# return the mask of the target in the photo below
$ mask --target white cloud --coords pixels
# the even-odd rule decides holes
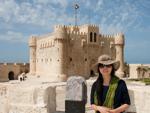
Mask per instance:
[[[56,21],[57,21],[58,15],[64,16],[63,15],[67,6],[67,1],[65,0],[52,0],[48,1],[38,0],[36,2],[32,2],[35,4],[31,4],[30,2],[23,2],[17,3],[16,1],[12,0],[8,0],[6,1],[0,1],[0,18],[2,18],[4,22],[16,23],[27,24],[36,25],[45,26],[49,25],[46,23],[50,23]],[[55,4],[56,6],[58,3],[58,8],[52,6]]]
[[[33,0],[33,4],[32,2],[23,2],[17,3],[16,1],[12,0],[6,0],[8,1],[3,0],[5,1],[0,1],[0,18],[4,18],[2,19],[7,22],[36,25],[43,26],[48,26],[53,24],[60,23],[62,24],[67,22],[66,20],[70,21],[67,23],[75,23],[72,21],[74,17],[66,15],[66,9],[68,5],[69,2],[66,0]],[[117,27],[121,27],[125,29],[127,28],[126,26],[130,27],[135,20],[136,20],[137,14],[138,14],[134,5],[130,4],[126,1],[118,7],[114,5],[113,4],[111,8],[108,7],[112,2],[105,4],[103,0],[96,1],[86,0],[87,1],[83,0],[79,2],[83,4],[85,4],[82,9],[90,9],[92,14],[93,11],[92,18],[91,16],[90,20],[95,23],[99,23],[108,25],[109,28],[104,31],[106,31],[112,27],[118,25]],[[83,16],[82,17],[80,22],[85,23],[83,22],[87,22],[88,16],[88,11],[87,14],[79,14]],[[97,19],[95,20],[92,19]]]
[[[26,37],[21,33],[19,32],[9,31],[5,33],[0,35],[0,40],[2,40],[14,42],[27,42],[27,37]]]
[[[74,17],[71,15],[67,15],[66,10],[71,3],[73,4],[74,1],[60,0],[31,0],[31,2],[22,2],[24,1],[19,2],[19,3],[14,0],[1,0],[0,3],[0,18],[2,18],[4,22],[8,23],[16,23],[36,25],[49,28],[50,25],[59,24],[67,24],[71,23],[74,24]],[[110,31],[111,33],[112,31],[116,32],[120,30],[126,31],[128,28],[132,27],[136,27],[132,25],[140,18],[140,13],[141,15],[140,9],[138,9],[139,5],[135,2],[137,4],[131,3],[133,2],[127,0],[123,0],[122,2],[115,1],[111,1],[107,2],[103,0],[92,0],[94,1],[88,0],[81,0],[79,1],[81,8],[80,6],[81,11],[80,9],[79,19],[79,23],[82,24],[86,23],[89,21],[94,22],[92,23],[100,24],[100,26],[104,26],[106,27],[102,28],[106,33]],[[89,12],[85,12],[90,10],[91,16],[89,19]],[[141,5],[143,6],[147,8],[147,5]],[[146,2],[146,3],[150,3],[150,2]],[[71,12],[72,10],[68,11]],[[139,0],[138,3],[140,3]],[[137,27],[140,25],[136,26]]]
[[[1,0],[0,3],[0,18],[3,18],[6,22],[11,21],[12,17],[13,17],[13,13],[11,12],[15,12],[15,11],[18,7],[16,3],[15,4],[14,0],[6,0],[8,1],[4,0]]]
[[[33,2],[37,4],[41,4],[46,6],[48,4],[52,4],[59,5],[64,8],[66,8],[68,4],[67,0],[33,0]]]

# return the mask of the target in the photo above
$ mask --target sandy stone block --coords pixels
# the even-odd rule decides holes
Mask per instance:
[[[57,86],[56,89],[56,110],[59,111],[65,111],[65,102],[66,90],[66,86]]]
[[[10,86],[9,89],[9,94],[10,102],[15,103],[19,103],[17,104],[23,103],[21,104],[27,103],[25,104],[29,103],[27,104],[33,104],[34,102],[33,103],[33,98],[34,88],[33,87],[25,86],[17,85],[19,86],[16,85],[12,85],[14,86]]]
[[[48,113],[52,113],[56,112],[56,87],[55,86],[51,86],[46,89],[45,98],[46,96],[45,100],[47,100],[47,111]]]
[[[8,113],[9,105],[8,91],[7,86],[1,85],[0,86],[0,113]]]
[[[20,105],[18,104],[16,105],[11,105],[10,108],[9,113],[48,113],[47,110],[47,108],[37,107],[39,106],[27,105],[22,105],[24,104]]]
[[[72,76],[74,77],[70,77],[67,81],[66,92],[66,100],[69,100],[74,101],[72,100],[77,101],[82,101],[87,99],[87,95],[86,82],[84,78],[79,76]]]

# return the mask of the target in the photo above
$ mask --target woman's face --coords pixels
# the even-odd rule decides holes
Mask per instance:
[[[99,71],[100,71],[102,75],[107,76],[107,75],[111,75],[112,67],[112,65],[109,65],[99,64]]]

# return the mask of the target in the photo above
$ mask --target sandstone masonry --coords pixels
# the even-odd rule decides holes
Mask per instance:
[[[87,79],[92,73],[92,67],[97,61],[97,59],[100,55],[105,54],[109,54],[115,59],[119,60],[121,65],[117,73],[118,77],[123,77],[124,75],[123,68],[124,70],[124,35],[121,33],[114,35],[103,35],[99,33],[99,27],[94,25],[71,26],[57,25],[56,25],[53,32],[50,34],[45,35],[41,36],[31,36],[29,41],[30,53],[30,74],[32,75],[36,75],[50,80],[51,81],[66,81],[66,79],[70,76],[74,75],[78,75],[82,76]]]

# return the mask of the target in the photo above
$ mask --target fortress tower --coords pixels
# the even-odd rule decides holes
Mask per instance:
[[[30,53],[30,72],[32,75],[36,75],[45,78],[46,80],[53,81],[66,81],[66,79],[70,76],[75,75],[79,75],[88,78],[93,74],[92,70],[92,66],[96,63],[99,56],[103,54],[107,54],[111,56],[115,59],[119,60],[121,65],[117,73],[119,77],[123,77],[124,73],[123,70],[124,66],[124,57],[123,53],[124,47],[124,36],[123,34],[111,35],[103,35],[99,33],[99,27],[95,25],[70,26],[58,25],[57,24],[54,28],[54,32],[53,32],[49,34],[38,36],[32,36],[29,41]]]
[[[121,32],[120,34],[115,35],[115,40],[116,54],[116,59],[120,61],[120,66],[116,73],[118,75],[121,77],[124,77],[124,36]]]
[[[58,52],[56,54],[57,59],[57,63],[54,64],[56,64],[56,68],[54,73],[56,74],[57,73],[58,80],[61,81],[66,81],[67,77],[66,73],[65,73],[67,69],[66,64],[67,60],[66,62],[67,58],[67,45],[66,47],[67,43],[67,32],[65,28],[65,26],[57,25],[56,27],[55,25],[54,32],[55,40],[54,38],[55,46],[56,47]]]
[[[36,73],[36,37],[35,36],[31,36],[29,40],[30,54],[30,73],[31,75],[35,75]]]

